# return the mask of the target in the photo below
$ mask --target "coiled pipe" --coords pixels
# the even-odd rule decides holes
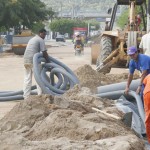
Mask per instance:
[[[77,77],[70,68],[66,66],[66,65],[50,56],[49,55],[49,59],[50,63],[46,63],[46,61],[43,57],[43,54],[41,53],[37,53],[36,55],[35,53],[33,60],[33,64],[34,76],[36,81],[41,88],[43,93],[45,94],[58,95],[64,94],[68,89],[73,87],[75,84],[79,84],[79,81]],[[38,66],[41,65],[42,65],[42,68]]]
[[[79,81],[77,77],[70,68],[66,66],[66,65],[50,56],[49,55],[49,59],[50,63],[46,63],[46,61],[44,58],[42,53],[38,53],[34,55],[33,60],[33,71],[35,79],[37,83],[41,88],[43,93],[45,94],[56,95],[60,95],[65,93],[68,89],[72,88],[75,84],[79,84]],[[0,101],[23,100],[23,91],[21,90],[19,91],[14,92],[12,91],[4,91],[0,92]],[[32,86],[32,90],[36,89],[36,86]],[[32,94],[36,94],[35,90],[30,93]]]

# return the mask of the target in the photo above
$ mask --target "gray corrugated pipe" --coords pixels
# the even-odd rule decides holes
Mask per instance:
[[[135,98],[137,105],[140,116],[144,124],[145,119],[145,115],[142,101],[140,96],[138,94],[137,95],[135,91],[129,91],[128,95],[133,97],[134,98]],[[118,91],[115,91],[109,92],[98,94],[96,95],[99,97],[113,99],[119,99],[121,95],[124,95],[124,91],[122,90]]]
[[[125,115],[124,119],[124,123],[132,121],[131,124],[131,129],[132,129],[137,133],[139,137],[143,138],[143,135],[146,133],[145,124],[141,118],[139,114],[138,107],[137,109],[137,104],[135,104],[135,98],[133,102],[132,100],[128,101],[123,95],[115,102],[116,107],[121,111],[126,114],[131,114],[130,112],[132,112],[132,120],[131,121],[128,115]],[[126,116],[126,120],[125,118]]]
[[[34,76],[36,81],[41,88],[43,93],[45,94],[58,95],[64,94],[68,88],[72,88],[75,84],[79,84],[79,80],[78,79],[71,69],[69,68],[64,64],[55,59],[50,56],[49,55],[49,59],[50,63],[45,63],[46,61],[44,58],[42,53],[37,53],[36,55],[35,53],[33,60],[33,64]],[[42,64],[42,69],[38,66]],[[48,73],[50,73],[49,75],[48,77]]]
[[[127,82],[120,82],[122,83],[117,83],[108,85],[102,86],[97,87],[97,93],[99,94],[108,92],[121,90],[125,90],[125,89]],[[135,91],[136,91],[137,88],[140,82],[140,79],[136,79],[138,80],[134,80],[131,82],[130,89],[130,90]]]
[[[23,96],[23,91],[21,90],[19,91],[14,92],[12,91],[6,91],[0,92],[0,100],[1,102],[6,101],[16,100],[20,100],[24,99]],[[31,89],[32,90],[33,90],[31,93],[33,95],[35,95],[37,93],[34,91],[36,88],[36,86],[32,86]]]
[[[45,60],[42,53],[38,53],[34,55],[33,61],[33,65],[34,75],[37,82],[41,88],[44,94],[59,95],[64,94],[68,89],[73,87],[75,84],[79,84],[79,80],[78,79],[71,69],[69,68],[64,64],[53,58],[49,56],[49,59],[51,63],[45,63]],[[4,91],[0,92],[0,101],[4,101],[19,100],[23,99],[23,90],[15,92],[11,91]],[[32,86],[32,90],[36,89],[36,86]],[[38,94],[34,91],[32,91],[31,94]],[[42,63],[42,71],[40,67],[39,67]],[[48,73],[49,71],[50,75],[48,77]],[[57,82],[55,82],[56,80],[57,78]]]

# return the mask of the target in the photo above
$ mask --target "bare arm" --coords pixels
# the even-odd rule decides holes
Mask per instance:
[[[129,74],[128,77],[127,83],[125,91],[125,94],[128,94],[130,85],[132,81],[133,77],[133,74]]]
[[[140,53],[144,54],[144,52],[143,48],[140,48]]]
[[[138,87],[136,91],[137,95],[138,94],[140,93],[143,82],[144,79],[147,75],[147,70],[144,70],[142,73],[139,86]]]
[[[43,56],[46,60],[46,62],[50,62],[47,51],[43,51]]]

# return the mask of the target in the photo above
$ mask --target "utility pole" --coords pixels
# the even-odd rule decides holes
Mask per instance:
[[[147,32],[149,32],[150,28],[150,0],[148,0],[148,6],[147,10],[148,8],[147,13]]]
[[[61,16],[62,19],[62,2],[60,2],[60,6]]]

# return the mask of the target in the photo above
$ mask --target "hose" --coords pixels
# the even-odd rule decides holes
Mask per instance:
[[[79,84],[79,81],[77,77],[70,68],[66,66],[66,65],[50,56],[48,56],[50,63],[46,63],[46,61],[42,53],[36,53],[33,58],[33,73],[36,81],[42,90],[43,94],[57,95],[61,95],[71,88],[76,84]],[[1,91],[0,94],[0,102],[5,101],[18,100],[22,100],[23,98],[23,91],[21,90],[19,91]],[[32,86],[31,91],[32,89],[31,94],[33,95],[38,94],[34,91],[36,88],[36,86]]]

